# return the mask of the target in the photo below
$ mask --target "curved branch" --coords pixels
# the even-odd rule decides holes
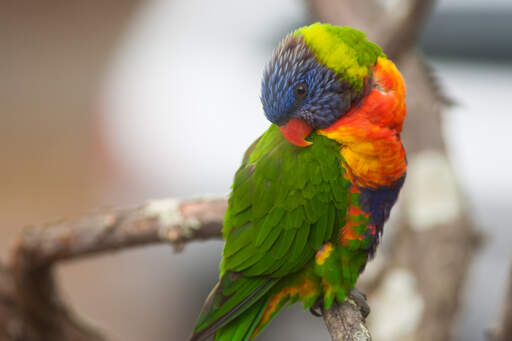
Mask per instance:
[[[194,240],[208,239],[221,236],[222,219],[226,206],[226,201],[222,199],[183,202],[173,199],[164,199],[150,202],[134,209],[127,209],[100,213],[83,218],[74,222],[61,222],[46,226],[26,228],[18,240],[11,258],[11,263],[15,264],[15,268],[40,268],[58,261],[80,257],[88,254],[114,250],[121,247],[139,246],[164,241],[168,241],[180,249],[184,242]]]
[[[180,201],[172,199],[153,201],[138,208],[104,212],[89,216],[73,222],[62,222],[45,226],[28,228],[23,231],[15,244],[7,266],[0,265],[0,327],[2,340],[21,340],[35,341],[52,340],[93,341],[106,340],[103,336],[76,319],[61,299],[53,275],[53,266],[60,261],[74,259],[91,254],[167,241],[179,252],[187,241],[221,238],[222,222],[227,201],[221,199],[190,201]]]

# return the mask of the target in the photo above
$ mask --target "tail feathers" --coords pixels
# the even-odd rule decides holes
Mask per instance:
[[[245,278],[237,274],[231,273],[227,273],[218,283],[212,291],[206,301],[204,305],[193,334],[188,341],[199,341],[206,340],[218,330],[229,325],[236,325],[236,323],[230,323],[242,316],[247,316],[242,320],[247,324],[246,329],[254,328],[249,322],[258,318],[259,307],[264,307],[266,304],[265,298],[268,297],[268,292],[276,283],[277,279],[253,278]],[[248,316],[253,316],[250,320]]]
[[[265,297],[257,302],[242,314],[225,326],[218,330],[214,341],[248,341],[252,339],[253,334],[261,319],[269,300],[269,297]]]
[[[266,326],[279,312],[287,303],[293,303],[294,301],[287,291],[272,290],[257,302],[249,309],[228,324],[219,329],[216,336],[215,341],[247,341],[251,340],[263,330]]]

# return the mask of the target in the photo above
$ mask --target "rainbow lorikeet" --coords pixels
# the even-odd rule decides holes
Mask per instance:
[[[396,200],[405,178],[406,158],[400,135],[406,112],[404,82],[398,70],[377,45],[368,41],[363,33],[352,28],[316,23],[293,31],[280,42],[264,72],[261,99],[266,117],[272,124],[266,132],[249,147],[235,176],[223,227],[223,235],[226,241],[220,268],[220,279],[208,297],[200,315],[191,340],[202,340],[214,334],[217,341],[237,341],[253,339],[285,305],[301,301],[306,309],[321,304],[327,310],[335,300],[342,302],[354,286],[366,263],[374,254],[390,211]]]

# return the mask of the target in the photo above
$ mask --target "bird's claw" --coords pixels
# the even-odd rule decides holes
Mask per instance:
[[[364,318],[368,316],[370,312],[370,308],[366,300],[367,298],[365,294],[354,287],[350,292],[348,296],[359,308]],[[323,300],[319,298],[309,310],[311,314],[317,317],[323,317]]]
[[[349,294],[349,298],[353,300],[358,306],[364,318],[368,316],[370,312],[370,308],[366,300],[367,299],[366,295],[362,292],[355,288],[351,289],[351,290]]]
[[[312,315],[316,317],[322,317],[323,315],[323,310],[322,308],[323,304],[322,300],[317,300],[315,303],[309,310]]]

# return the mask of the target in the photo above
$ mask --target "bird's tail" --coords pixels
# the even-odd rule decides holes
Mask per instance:
[[[299,300],[303,301],[305,308],[310,308],[316,301],[320,292],[313,282],[301,274],[279,280],[275,279],[255,278],[245,278],[228,272],[218,283],[212,291],[206,301],[193,334],[189,341],[203,341],[215,334],[215,341],[246,341],[251,340],[274,318],[286,303],[292,304]]]
[[[251,336],[259,326],[259,324],[271,297],[270,291],[277,282],[277,279],[255,278],[245,278],[237,274],[229,273],[223,276],[211,292],[204,305],[193,333],[189,341],[201,341],[205,340],[216,333],[216,340],[250,340]]]
[[[248,341],[254,338],[254,337],[262,328],[259,326],[269,301],[269,297],[264,297],[254,304],[247,310],[235,319],[218,330],[216,334],[215,341]]]

